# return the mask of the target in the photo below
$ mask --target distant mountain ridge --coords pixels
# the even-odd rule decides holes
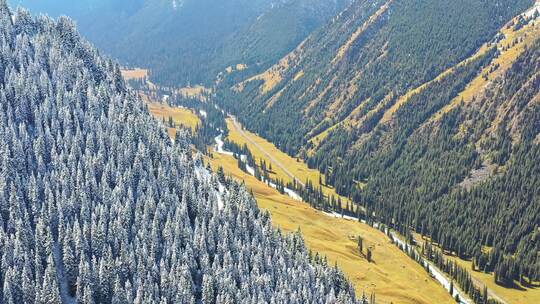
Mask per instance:
[[[255,0],[225,0],[221,1],[209,0],[137,0],[133,1],[121,0],[101,1],[11,0],[12,5],[22,4],[30,8],[35,12],[47,12],[52,15],[67,14],[77,20],[81,32],[101,49],[127,64],[148,68],[153,71],[153,80],[166,85],[182,86],[202,83],[208,85],[213,84],[217,75],[228,67],[243,63],[249,70],[243,74],[256,72],[266,68],[293,48],[316,28],[327,21],[346,6],[351,0],[281,0],[277,1]]]

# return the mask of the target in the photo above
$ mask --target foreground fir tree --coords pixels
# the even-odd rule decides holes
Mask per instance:
[[[200,159],[192,156],[188,136],[180,133],[174,143],[169,140],[165,131],[152,119],[143,103],[125,87],[117,65],[102,56],[78,35],[72,22],[64,18],[54,21],[45,17],[33,18],[25,11],[10,12],[4,0],[0,0],[0,303],[313,303],[356,303],[353,289],[340,271],[319,261],[311,263],[300,235],[285,236],[272,228],[269,216],[258,210],[252,196],[241,186],[229,180],[220,181],[203,167]]]

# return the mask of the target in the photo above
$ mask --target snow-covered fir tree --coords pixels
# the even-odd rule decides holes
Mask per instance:
[[[324,258],[309,259],[300,234],[286,236],[272,228],[268,214],[259,211],[253,198],[244,187],[228,179],[224,183],[204,168],[199,157],[192,154],[188,135],[180,133],[173,144],[159,123],[150,116],[144,103],[125,87],[117,64],[103,57],[78,34],[72,21],[64,17],[54,21],[46,17],[33,18],[26,10],[10,12],[4,0],[0,0],[0,303],[115,303],[356,303],[354,289],[338,269],[327,266]]]

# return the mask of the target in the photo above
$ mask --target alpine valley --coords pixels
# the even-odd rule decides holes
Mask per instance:
[[[0,0],[0,303],[385,303],[540,304],[540,0]]]

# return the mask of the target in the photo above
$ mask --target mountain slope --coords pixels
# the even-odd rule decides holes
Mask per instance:
[[[331,24],[318,30],[272,68],[230,88],[221,88],[220,101],[246,125],[291,154],[305,157],[311,166],[318,167],[340,194],[353,196],[384,222],[406,233],[411,229],[430,237],[445,249],[463,258],[473,258],[487,272],[495,270],[497,283],[509,286],[513,281],[538,280],[539,224],[537,178],[534,174],[539,130],[537,122],[539,25],[537,12],[529,9],[534,1],[382,1],[358,1],[338,16]]]
[[[77,20],[82,32],[99,47],[127,64],[148,67],[152,72],[153,80],[165,85],[182,86],[201,83],[210,84],[214,82],[217,74],[224,71],[227,67],[243,64],[251,70],[243,73],[253,73],[264,69],[291,50],[313,30],[329,19],[346,5],[351,0],[276,0],[272,1],[260,0],[227,0],[223,1],[205,0],[185,0],[181,1],[159,0],[139,0],[134,2],[121,0],[90,2],[69,1],[60,4],[55,0],[12,0],[12,4],[21,4],[30,6],[35,12],[47,12],[54,15],[61,13],[72,16]]]
[[[402,1],[380,1],[358,1],[338,16],[332,23],[313,34],[292,53],[287,57],[292,57],[287,64],[278,64],[268,71],[279,70],[279,81],[271,86],[260,85],[258,81],[247,81],[241,84],[240,107],[244,107],[244,102],[256,107],[255,111],[246,111],[239,116],[250,121],[257,121],[257,125],[251,124],[255,128],[266,131],[262,134],[276,142],[285,150],[296,153],[310,139],[326,129],[350,116],[359,127],[369,131],[380,115],[410,89],[421,85],[473,54],[483,43],[491,39],[500,27],[531,4],[532,0],[512,1],[461,1],[449,3],[445,1],[421,1],[406,3]],[[294,122],[304,120],[299,131]],[[251,80],[260,80],[263,74]]]
[[[0,0],[0,252],[0,303],[234,303],[249,301],[255,303],[287,302],[302,303],[356,303],[353,289],[337,268],[329,268],[324,259],[309,258],[300,234],[285,236],[272,228],[268,214],[260,212],[244,187],[229,180],[219,179],[204,168],[199,158],[193,155],[188,135],[179,132],[173,144],[161,125],[151,117],[145,104],[126,88],[117,65],[105,57],[79,36],[69,19],[32,18],[25,10],[12,15],[4,1]]]

